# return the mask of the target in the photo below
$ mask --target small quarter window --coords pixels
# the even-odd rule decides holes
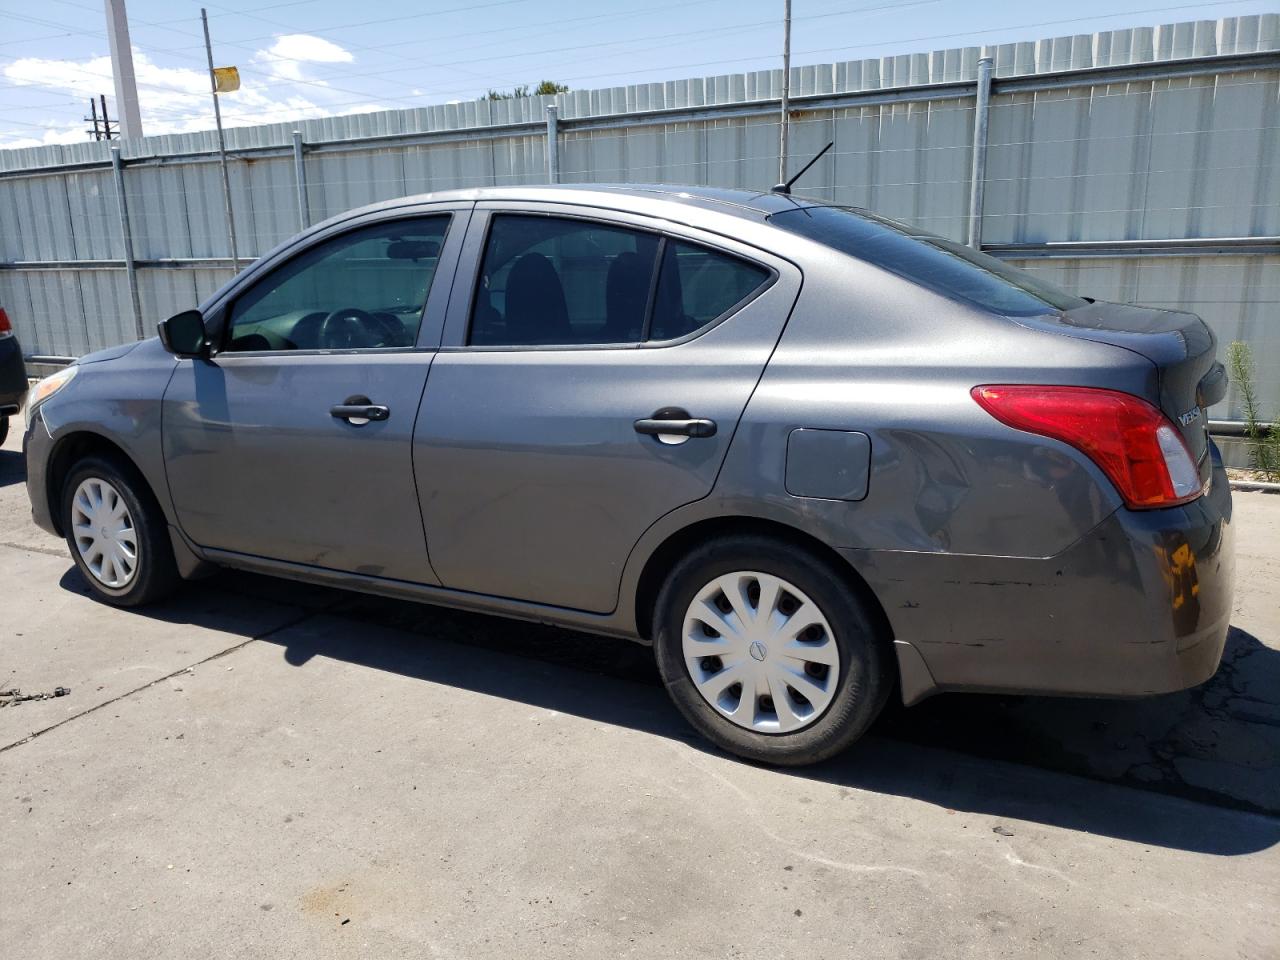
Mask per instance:
[[[685,336],[712,322],[749,297],[767,281],[770,275],[766,269],[733,256],[682,241],[667,240],[659,278],[649,340],[669,340]]]

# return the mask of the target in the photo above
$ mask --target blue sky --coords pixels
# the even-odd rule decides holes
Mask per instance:
[[[780,66],[782,0],[610,0],[589,4],[564,0],[385,0],[356,4],[334,0],[231,0],[217,4],[202,0],[209,11],[217,65],[239,65],[244,88],[222,102],[227,125],[253,124],[473,99],[487,91],[551,78],[584,89]],[[1072,4],[1003,0],[793,0],[793,63],[801,65],[1174,22],[1280,11],[1278,0],[1184,2],[1152,0],[1076,0]],[[0,148],[84,140],[89,97],[104,92],[115,115],[102,0],[0,0]],[[127,0],[144,126],[147,135],[207,129],[212,123],[199,16],[201,0]]]

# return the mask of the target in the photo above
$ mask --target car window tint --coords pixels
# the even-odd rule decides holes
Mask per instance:
[[[449,219],[448,215],[390,221],[352,231],[311,248],[260,279],[232,307],[226,349],[233,351],[316,349],[366,349],[410,347],[415,343],[430,285],[434,275]]]
[[[810,205],[775,214],[769,218],[771,223],[888,270],[949,297],[965,300],[993,312],[1014,316],[1031,316],[1083,306],[1085,301],[1019,269],[953,241],[921,231],[904,224],[846,208]]]
[[[656,295],[649,340],[668,340],[684,336],[710,323],[747,298],[768,280],[770,273],[764,268],[727,254],[682,241],[667,240]]]
[[[659,238],[652,234],[583,220],[536,216],[496,215],[491,224],[472,312],[468,343],[479,345],[607,344],[637,342],[641,339]]]

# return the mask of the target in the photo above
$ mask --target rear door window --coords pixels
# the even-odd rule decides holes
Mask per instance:
[[[655,233],[590,220],[500,213],[492,218],[472,309],[468,344],[486,346],[587,345],[631,344],[676,339],[691,334],[726,315],[772,280],[772,271],[727,253]]]
[[[497,215],[491,224],[472,313],[469,343],[476,345],[526,346],[535,345],[615,344],[641,341],[659,241],[658,235],[585,220],[535,216]]]

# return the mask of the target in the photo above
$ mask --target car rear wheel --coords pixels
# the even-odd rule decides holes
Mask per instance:
[[[127,607],[139,606],[164,598],[177,587],[179,580],[165,520],[151,493],[136,471],[107,458],[91,456],[75,465],[65,481],[62,502],[62,525],[73,559],[95,596],[110,604]]]
[[[778,765],[803,765],[831,757],[857,740],[871,724],[889,696],[892,678],[888,646],[877,621],[840,572],[820,558],[794,546],[762,537],[742,536],[713,541],[690,553],[674,568],[659,595],[655,612],[655,654],[664,683],[679,709],[695,728],[719,747],[745,758]]]
[[[0,415],[0,446],[4,443],[7,438],[9,427],[9,419],[8,415]]]

